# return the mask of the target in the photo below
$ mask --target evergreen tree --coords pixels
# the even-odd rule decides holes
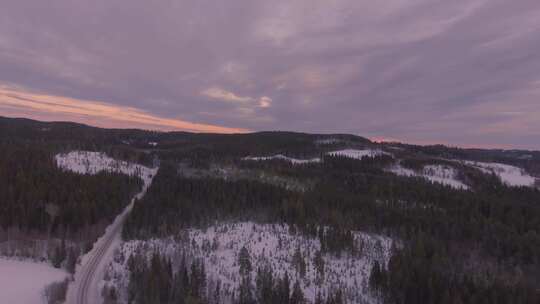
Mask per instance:
[[[249,252],[245,246],[243,246],[240,251],[239,254],[238,259],[238,263],[240,267],[240,275],[245,276],[252,272],[252,267],[251,260]]]
[[[294,285],[292,294],[289,301],[290,304],[301,304],[305,303],[305,298],[302,290],[300,286],[300,282],[297,280]]]

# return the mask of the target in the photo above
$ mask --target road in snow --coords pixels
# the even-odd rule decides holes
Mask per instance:
[[[74,151],[67,154],[56,155],[56,159],[58,166],[64,169],[84,174],[95,174],[101,171],[107,171],[118,172],[130,175],[136,174],[140,176],[144,182],[143,189],[134,197],[130,203],[124,210],[106,230],[105,234],[94,244],[93,249],[82,258],[81,263],[77,268],[74,281],[69,285],[66,304],[95,304],[102,303],[101,291],[99,284],[103,276],[105,268],[111,262],[115,249],[121,244],[121,236],[122,226],[130,211],[132,210],[135,200],[142,198],[150,185],[158,169],[151,169],[146,167],[112,159],[102,153],[94,152],[90,152]]]
[[[121,241],[121,236],[122,226],[130,211],[132,210],[135,200],[142,198],[149,185],[145,183],[143,190],[133,198],[131,202],[107,229],[105,234],[94,245],[94,247],[83,259],[82,267],[78,267],[75,277],[75,281],[71,284],[68,290],[67,303],[78,304],[95,304],[102,303],[102,299],[99,284],[102,278],[105,269],[112,259],[115,250],[119,245]]]

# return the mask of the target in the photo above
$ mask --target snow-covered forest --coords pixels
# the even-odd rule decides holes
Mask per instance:
[[[0,120],[3,134],[0,141],[0,180],[5,187],[0,187],[0,268],[9,269],[18,263],[28,263],[14,280],[25,281],[34,270],[36,275],[27,289],[9,288],[11,292],[28,292],[28,296],[55,303],[62,300],[70,276],[88,260],[84,254],[101,245],[97,240],[113,229],[117,233],[111,245],[117,249],[99,284],[100,294],[91,295],[108,303],[212,303],[242,304],[299,303],[330,304],[353,303],[539,303],[538,287],[540,268],[540,184],[540,153],[528,151],[470,150],[436,146],[415,146],[397,143],[379,144],[353,135],[317,135],[281,132],[229,135],[201,134],[99,129],[79,125]],[[124,212],[134,198],[132,213]],[[125,215],[125,221],[115,221],[120,213]]]

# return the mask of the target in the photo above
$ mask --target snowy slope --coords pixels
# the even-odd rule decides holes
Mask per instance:
[[[7,260],[0,258],[0,302],[8,304],[35,304],[46,303],[43,294],[45,286],[54,282],[58,282],[63,280],[67,277],[67,273],[61,270],[52,267],[46,264],[24,261]]]
[[[231,293],[239,286],[239,276],[238,253],[244,245],[248,249],[253,266],[252,279],[255,280],[256,269],[264,265],[270,265],[276,275],[281,277],[286,272],[290,275],[292,284],[298,279],[307,298],[311,304],[318,292],[325,293],[325,291],[341,288],[350,303],[375,303],[368,289],[369,276],[373,262],[378,261],[384,265],[388,262],[393,241],[386,237],[358,232],[354,234],[360,254],[354,256],[344,253],[339,257],[328,254],[322,255],[325,262],[325,273],[323,278],[319,277],[313,262],[316,252],[321,249],[318,239],[312,239],[296,234],[290,234],[287,226],[267,224],[263,225],[249,222],[230,224],[222,224],[205,230],[193,229],[187,230],[185,239],[157,239],[146,241],[132,241],[122,244],[120,256],[109,267],[109,284],[116,287],[125,303],[126,291],[129,274],[126,263],[129,255],[135,252],[142,252],[148,255],[157,250],[174,260],[186,254],[189,259],[203,258],[209,281],[216,283],[219,279],[223,291]],[[301,250],[307,265],[307,270],[304,279],[296,271],[292,260],[297,247]]]
[[[316,163],[321,161],[320,158],[304,159],[298,159],[289,157],[279,154],[278,155],[262,157],[254,157],[248,156],[250,157],[244,157],[243,160],[260,161],[268,160],[272,160],[276,159],[288,161],[292,163],[293,164],[301,164],[312,163]]]
[[[406,168],[405,168],[398,163],[387,170],[393,173],[401,176],[414,177],[419,177],[424,178],[434,183],[438,183],[452,187],[456,189],[468,189],[469,187],[460,181],[456,178],[457,174],[457,170],[453,167],[442,165],[430,165],[424,166],[421,172],[419,172]]]
[[[390,155],[392,154],[376,149],[366,149],[362,150],[350,149],[343,149],[345,150],[340,150],[327,153],[328,155],[335,156],[342,156],[351,158],[356,159],[361,159],[364,157],[371,157],[371,158],[384,155]]]
[[[524,186],[531,187],[535,185],[535,178],[526,173],[524,169],[509,165],[497,163],[490,163],[470,161],[461,161],[465,164],[471,166],[480,170],[487,174],[494,174],[498,176],[503,183],[509,186]]]

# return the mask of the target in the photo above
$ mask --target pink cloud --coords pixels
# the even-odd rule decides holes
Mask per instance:
[[[78,99],[73,98],[35,93],[23,90],[6,87],[0,87],[0,112],[13,116],[21,116],[43,120],[67,120],[80,122],[102,127],[142,128],[160,130],[179,130],[195,132],[228,133],[241,133],[248,132],[248,130],[239,128],[232,128],[215,125],[196,123],[175,119],[160,117],[135,108],[109,104],[104,102]]]

